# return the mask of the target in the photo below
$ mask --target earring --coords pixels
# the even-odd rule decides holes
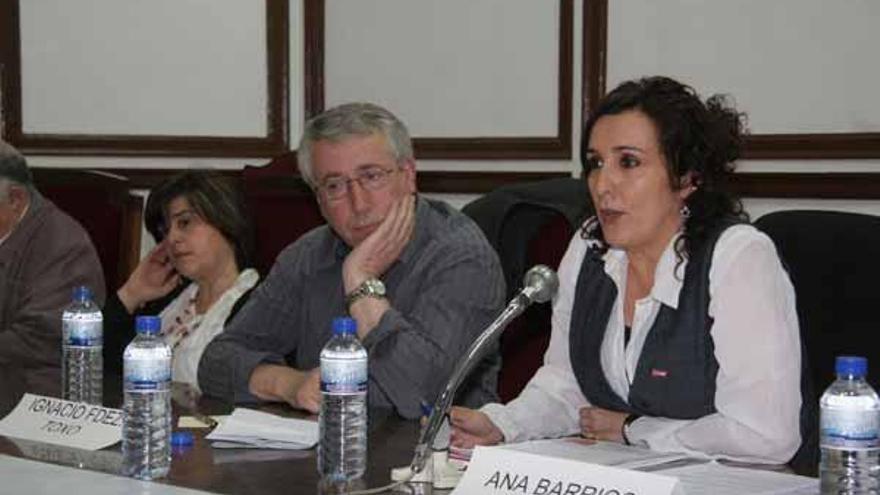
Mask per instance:
[[[688,219],[691,215],[691,211],[689,207],[685,204],[680,209],[680,214],[683,219]]]

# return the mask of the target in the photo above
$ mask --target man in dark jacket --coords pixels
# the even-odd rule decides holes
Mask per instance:
[[[93,291],[97,304],[103,304],[105,292],[104,278],[96,251],[88,235],[81,225],[35,190],[25,158],[10,145],[0,140],[0,417],[10,411],[25,392],[56,396],[61,393],[61,313],[71,300],[72,289],[79,285],[87,286]]]

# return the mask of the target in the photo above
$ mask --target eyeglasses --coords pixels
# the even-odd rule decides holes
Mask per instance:
[[[325,196],[329,200],[337,200],[341,199],[349,194],[352,182],[356,182],[363,188],[367,190],[378,190],[383,188],[388,185],[391,175],[401,169],[398,168],[387,169],[378,166],[361,169],[352,178],[338,177],[332,177],[327,179],[317,187]]]

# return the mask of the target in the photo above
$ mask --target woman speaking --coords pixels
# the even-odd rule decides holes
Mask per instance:
[[[559,267],[560,289],[553,306],[552,335],[543,365],[517,398],[505,405],[491,404],[477,411],[460,408],[452,410],[452,443],[461,447],[577,434],[592,439],[642,445],[652,449],[767,463],[787,463],[801,443],[799,430],[801,350],[793,288],[771,240],[749,224],[741,206],[725,189],[741,147],[742,117],[717,96],[703,102],[692,89],[664,76],[625,82],[606,96],[585,124],[580,156],[596,215],[586,221],[570,243]]]

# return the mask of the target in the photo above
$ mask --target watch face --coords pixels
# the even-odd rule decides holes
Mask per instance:
[[[384,285],[381,280],[375,279],[369,279],[364,282],[366,291],[365,292],[372,295],[381,296],[385,296],[386,290]]]

